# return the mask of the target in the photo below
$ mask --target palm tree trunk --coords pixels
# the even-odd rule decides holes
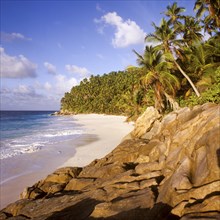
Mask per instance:
[[[155,100],[155,108],[161,113],[162,113],[165,107],[163,101],[163,99],[161,95],[162,95],[161,91],[161,87],[160,83],[156,82],[154,86]]]
[[[200,94],[196,87],[189,77],[182,69],[178,63],[177,63],[170,47],[169,47],[167,51],[169,51],[171,54],[173,58],[173,61],[174,63],[182,74],[188,81],[193,89],[197,96],[198,97],[200,97]]]
[[[192,87],[198,98],[199,96],[200,98],[200,94],[196,87],[189,77],[182,69],[179,65],[175,60],[176,59],[173,60],[175,64],[182,74],[188,81]]]
[[[165,92],[164,93],[164,94],[168,102],[170,103],[171,107],[174,111],[179,109],[180,108],[178,103],[176,102],[174,98],[169,95]]]

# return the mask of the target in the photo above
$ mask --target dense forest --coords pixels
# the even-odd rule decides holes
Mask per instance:
[[[143,55],[133,50],[137,57],[137,67],[130,66],[125,70],[102,75],[92,76],[81,81],[80,85],[74,87],[61,99],[61,112],[76,113],[91,113],[122,114],[132,118],[137,117],[146,107],[154,105],[161,112],[166,112],[184,106],[192,106],[209,102],[220,103],[220,0],[196,0],[194,6],[195,16],[190,16],[184,15],[185,8],[178,6],[176,2],[166,8],[164,13],[164,17],[159,25],[152,23],[154,28],[154,32],[147,35],[145,39],[146,45]]]

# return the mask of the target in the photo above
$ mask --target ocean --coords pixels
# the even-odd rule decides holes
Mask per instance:
[[[72,116],[51,116],[52,111],[0,111],[0,159],[3,159],[12,157],[16,157],[22,154],[26,154],[35,152],[47,147],[47,145],[56,144],[64,141],[76,139],[78,137],[83,134],[83,129],[76,122]]]

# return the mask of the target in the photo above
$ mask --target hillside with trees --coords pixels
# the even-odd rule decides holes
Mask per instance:
[[[133,51],[137,56],[137,67],[130,66],[125,70],[102,75],[92,76],[88,79],[84,79],[79,85],[72,88],[71,91],[65,94],[61,101],[61,112],[76,113],[91,113],[122,114],[134,118],[140,114],[148,106],[154,105],[157,110],[162,113],[184,106],[192,106],[209,102],[220,103],[220,5],[220,1],[214,1],[196,0],[194,7],[195,16],[190,16],[184,15],[185,8],[178,6],[176,2],[166,8],[164,13],[164,17],[159,25],[153,22],[154,32],[147,35],[145,39],[146,45],[143,55],[134,50]]]

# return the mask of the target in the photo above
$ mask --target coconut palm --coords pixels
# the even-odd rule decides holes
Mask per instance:
[[[196,16],[197,18],[201,18],[204,14],[204,20],[203,20],[205,31],[206,31],[211,35],[213,31],[216,32],[217,32],[217,27],[219,30],[220,26],[220,1],[218,0],[196,0],[194,7],[194,11],[196,11]],[[208,12],[208,15],[205,13]]]
[[[176,2],[174,2],[171,6],[167,6],[167,11],[164,12],[164,14],[168,17],[169,17],[168,23],[173,25],[175,29],[178,29],[178,26],[181,24],[179,20],[183,19],[183,15],[180,14],[185,11],[185,8],[181,7],[178,7]]]
[[[211,80],[215,77],[214,75],[215,71],[220,65],[220,41],[219,39],[219,44],[213,44],[212,40],[209,41],[205,43],[201,44],[195,44],[190,47],[185,49],[185,54],[187,58],[185,64],[186,67],[187,65],[187,71],[192,73],[196,78],[197,84],[197,86],[201,88],[205,86],[203,85],[210,86],[213,80]],[[217,43],[217,39],[216,42],[214,43]]]
[[[220,33],[210,38],[209,39],[205,44],[204,46],[206,51],[207,51],[207,53],[211,54],[211,57],[212,61],[210,62],[220,62]]]
[[[194,7],[194,11],[198,11],[196,13],[196,17],[200,18],[206,11],[209,11],[208,7],[208,3],[207,5],[208,1],[206,0],[196,0]]]
[[[181,67],[176,61],[174,54],[174,49],[175,43],[179,41],[180,40],[176,40],[177,33],[171,28],[170,27],[168,23],[165,19],[162,19],[160,26],[156,26],[154,23],[152,24],[155,29],[154,33],[152,34],[148,34],[145,38],[146,41],[152,41],[161,43],[156,47],[159,49],[163,50],[166,55],[167,59],[169,57],[168,61],[172,61],[181,73],[187,80],[190,84],[194,91],[199,98],[200,94],[196,87],[190,78],[183,70]]]
[[[179,83],[178,78],[171,74],[171,70],[173,67],[173,63],[169,62],[165,62],[164,56],[163,55],[161,51],[159,51],[154,47],[150,46],[146,46],[145,51],[143,56],[134,50],[134,53],[138,56],[137,61],[140,66],[144,68],[144,70],[146,73],[142,78],[142,84],[147,90],[151,85],[153,89],[155,96],[155,108],[159,110],[161,113],[165,108],[165,99],[170,103],[172,108],[176,108],[177,104],[174,100],[174,98],[176,91],[179,87]]]
[[[165,51],[166,52],[170,52],[171,47],[172,43],[173,42],[175,41],[177,33],[171,28],[170,27],[168,22],[163,18],[162,19],[160,25],[161,26],[157,26],[153,21],[152,26],[153,26],[155,30],[154,33],[149,33],[151,34],[146,35],[145,40],[148,41],[159,43],[161,43],[158,45],[158,49],[161,49]]]
[[[185,16],[184,19],[184,24],[181,25],[180,29],[182,30],[183,34],[183,39],[184,41],[188,46],[193,44],[196,41],[202,41],[203,37],[203,35],[201,33],[202,27],[199,22],[199,21],[194,18],[195,17],[189,16]]]

